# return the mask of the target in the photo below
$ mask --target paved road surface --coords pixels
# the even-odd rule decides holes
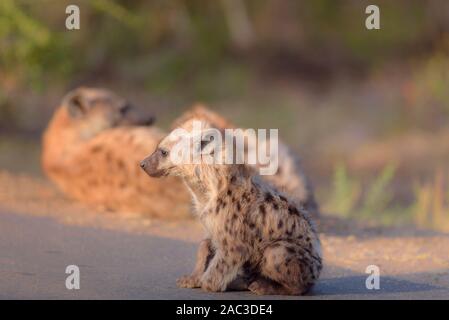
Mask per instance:
[[[178,289],[175,285],[175,278],[190,271],[194,262],[195,244],[188,242],[149,235],[136,235],[128,232],[112,231],[84,226],[80,227],[62,224],[51,218],[40,217],[0,212],[0,298],[5,299],[204,299],[261,299],[247,292],[231,292],[215,294],[204,293],[200,290]],[[400,298],[449,299],[449,277],[447,270],[405,274],[381,277],[381,289],[377,291],[370,291],[365,288],[366,275],[327,264],[321,279],[311,295],[299,299],[395,299]],[[81,290],[66,290],[65,285],[65,267],[71,264],[79,265],[81,276]],[[284,299],[289,297],[277,297],[268,297]]]

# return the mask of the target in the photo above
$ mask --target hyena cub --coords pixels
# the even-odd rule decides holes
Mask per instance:
[[[180,126],[186,132],[180,135],[178,130],[174,130],[160,142],[155,152],[141,162],[141,166],[151,177],[172,176],[182,176],[193,198],[195,212],[205,228],[208,236],[200,245],[196,266],[192,274],[178,279],[177,286],[190,288],[199,287],[207,291],[223,291],[235,288],[247,289],[257,294],[277,294],[298,295],[306,293],[318,278],[322,267],[320,243],[316,230],[306,211],[261,178],[254,169],[244,164],[219,164],[215,161],[210,161],[210,156],[219,158],[227,152],[225,143],[217,144],[210,133],[214,130],[208,123],[202,122],[199,140],[190,120]],[[192,154],[201,154],[200,162],[174,161],[174,155],[182,139],[198,141],[190,146]]]

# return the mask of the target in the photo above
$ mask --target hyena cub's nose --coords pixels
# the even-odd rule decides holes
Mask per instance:
[[[145,169],[146,165],[146,163],[144,160],[140,162],[140,167],[143,169]]]

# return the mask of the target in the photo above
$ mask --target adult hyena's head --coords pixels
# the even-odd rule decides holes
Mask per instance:
[[[77,130],[85,138],[89,138],[94,136],[104,130],[118,126],[131,125],[151,125],[154,121],[154,116],[140,112],[126,100],[106,89],[81,87],[70,92],[63,98],[62,107],[66,110],[69,120],[70,129]]]

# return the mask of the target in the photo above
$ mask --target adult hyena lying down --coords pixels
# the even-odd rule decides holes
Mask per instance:
[[[206,229],[208,236],[200,245],[197,264],[192,274],[179,279],[177,283],[181,287],[199,287],[208,291],[225,291],[238,283],[238,287],[248,289],[257,294],[282,294],[297,295],[306,293],[318,278],[322,267],[320,243],[317,233],[307,213],[287,196],[278,191],[270,184],[263,181],[253,168],[243,164],[218,164],[205,159],[204,156],[220,157],[226,153],[226,145],[222,142],[217,153],[216,145],[211,147],[218,139],[204,139],[212,129],[209,124],[202,122],[202,132],[198,133],[192,130],[192,121],[188,121],[180,126],[186,133],[179,135],[179,130],[175,130],[162,140],[153,154],[142,161],[141,166],[151,177],[172,176],[179,176],[183,178],[193,198],[195,212]],[[175,161],[174,153],[182,139],[198,138],[197,143],[190,144],[192,154],[201,154],[201,161],[193,163],[189,161]]]
[[[265,175],[261,178],[270,183],[279,190],[288,194],[294,200],[298,201],[312,216],[319,217],[319,208],[315,199],[313,188],[308,177],[306,175],[300,160],[296,154],[285,144],[281,141],[278,141],[278,171],[273,175]],[[228,128],[233,130],[236,126],[220,115],[210,110],[202,105],[198,104],[183,114],[173,122],[172,129],[175,129],[187,121],[199,120],[207,122],[216,128],[223,130]],[[256,163],[255,167],[259,167]]]
[[[165,134],[154,127],[149,126],[154,118],[140,114],[126,101],[108,90],[92,88],[79,88],[66,95],[50,122],[43,136],[42,166],[44,171],[51,180],[59,186],[61,190],[71,197],[88,204],[116,211],[139,212],[155,217],[174,218],[189,215],[189,196],[179,179],[174,178],[166,180],[150,179],[139,169],[139,161],[153,149]]]

